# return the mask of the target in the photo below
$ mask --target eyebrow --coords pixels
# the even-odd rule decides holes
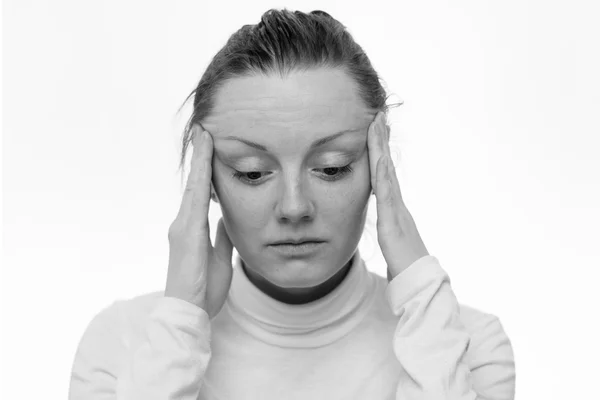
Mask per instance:
[[[310,151],[325,144],[345,134],[359,131],[362,129],[351,129],[338,132],[315,141],[310,145]],[[242,138],[235,136],[227,136],[220,138],[215,139],[230,140],[236,140],[256,149],[267,152],[269,151],[266,147],[258,143]]]

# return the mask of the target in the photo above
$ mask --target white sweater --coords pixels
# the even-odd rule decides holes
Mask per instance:
[[[234,257],[234,274],[228,299],[219,314],[212,321],[204,310],[185,301],[164,296],[164,290],[126,300],[118,300],[97,314],[89,324],[78,346],[73,365],[69,391],[69,400],[153,400],[306,399],[489,400],[513,400],[515,389],[515,367],[512,347],[498,317],[458,303],[447,275],[435,256],[426,256],[418,260],[391,281],[367,270],[357,250],[351,269],[342,283],[326,296],[309,304],[291,305],[280,302],[266,295],[253,285],[241,268],[239,256]]]

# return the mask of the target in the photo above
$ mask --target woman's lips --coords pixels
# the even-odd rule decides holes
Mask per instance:
[[[298,256],[308,256],[315,253],[322,248],[325,242],[319,242],[310,241],[299,244],[275,244],[270,246],[273,250],[282,255],[291,257]]]

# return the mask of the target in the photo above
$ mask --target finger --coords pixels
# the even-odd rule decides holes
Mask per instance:
[[[387,156],[383,156],[377,164],[377,188],[376,193],[377,215],[377,221],[378,235],[380,242],[388,243],[386,239],[392,231],[395,216],[394,203],[394,197],[389,176],[386,171],[388,168],[385,161],[391,161]]]
[[[208,215],[210,200],[210,187],[212,171],[211,163],[212,155],[212,141],[209,133],[203,140],[201,134],[201,130],[196,124],[193,128],[193,152],[190,169],[186,186],[183,196],[180,212],[180,217],[185,219],[183,223],[199,233],[201,229],[206,235],[208,232]]]
[[[391,159],[391,155],[388,137],[388,130],[386,122],[385,114],[382,112],[380,118],[376,122],[376,133],[379,139],[378,143],[380,146],[383,154],[388,155]]]
[[[392,189],[392,193],[395,199],[400,200],[403,204],[403,201],[399,183],[396,172],[395,165],[394,166],[389,139],[390,129],[386,122],[384,117],[378,121],[377,128],[378,132],[377,135],[379,139],[378,143],[381,147],[381,153],[389,157],[389,162],[390,182]]]
[[[219,218],[215,242],[215,249],[218,258],[222,262],[212,263],[208,269],[208,279],[207,302],[209,306],[209,315],[211,319],[218,314],[228,295],[231,285],[233,274],[232,260],[231,262],[233,246],[225,229],[223,218]]]
[[[368,146],[369,158],[370,172],[371,186],[374,192],[376,192],[377,178],[377,166],[380,159],[384,154],[382,150],[382,145],[379,141],[379,133],[377,127],[378,118],[384,113],[378,112],[375,118],[372,122],[369,127],[368,134]]]
[[[390,183],[393,197],[399,201],[400,205],[404,206],[404,203],[399,182],[397,176],[396,169],[391,158],[390,157],[389,164]]]
[[[379,215],[379,206],[384,205],[392,201],[393,195],[392,186],[389,177],[389,171],[388,162],[391,162],[388,155],[382,156],[377,164],[377,188],[376,193],[378,209],[378,217]]]
[[[215,249],[219,258],[220,258],[229,264],[231,263],[233,249],[233,245],[228,234],[227,233],[224,224],[222,216],[218,222],[216,235],[215,242]]]

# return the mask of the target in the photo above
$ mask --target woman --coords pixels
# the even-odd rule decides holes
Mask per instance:
[[[169,230],[170,256],[165,291],[117,302],[94,317],[80,342],[73,367],[69,399],[363,399],[514,399],[515,374],[512,347],[497,317],[459,304],[451,288],[449,277],[434,256],[430,256],[406,207],[390,156],[385,92],[366,55],[340,23],[321,10],[309,13],[269,10],[258,25],[247,25],[234,34],[212,61],[194,92],[194,109],[184,135],[181,167],[190,141],[193,145],[191,168],[180,210]],[[388,280],[368,271],[357,249],[363,231],[370,194],[376,195],[378,241],[388,268]],[[210,199],[220,204],[223,217],[218,223],[214,248],[209,237],[208,214]],[[239,253],[232,265],[233,246]]]

